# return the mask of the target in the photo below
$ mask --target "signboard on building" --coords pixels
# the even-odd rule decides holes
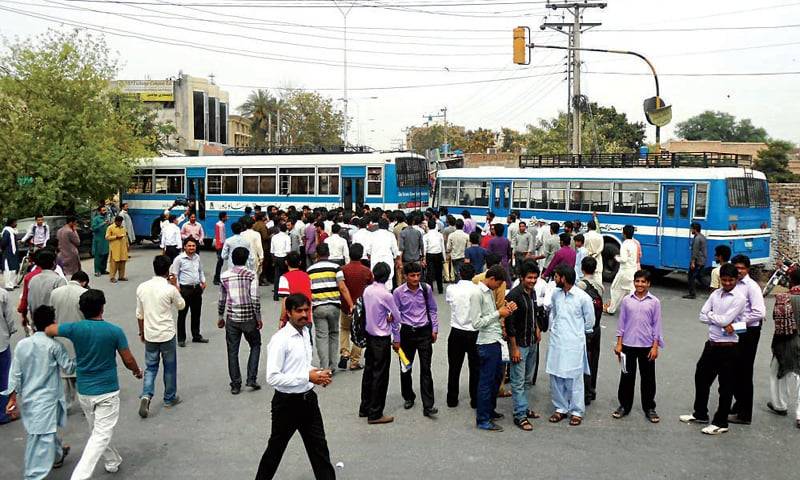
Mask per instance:
[[[125,94],[136,96],[143,102],[169,102],[174,101],[173,84],[173,80],[118,80],[111,83],[117,87]]]

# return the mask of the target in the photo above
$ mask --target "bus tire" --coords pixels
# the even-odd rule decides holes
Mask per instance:
[[[602,254],[603,262],[603,281],[608,282],[613,282],[614,277],[615,277],[619,267],[619,263],[616,259],[620,252],[620,247],[616,242],[606,239],[605,242]]]

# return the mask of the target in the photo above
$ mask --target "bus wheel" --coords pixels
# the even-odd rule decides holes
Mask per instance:
[[[619,264],[615,257],[619,255],[620,251],[619,245],[613,242],[606,240],[602,254],[603,262],[603,281],[612,282],[619,268]]]

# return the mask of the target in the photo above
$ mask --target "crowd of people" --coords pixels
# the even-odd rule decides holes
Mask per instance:
[[[468,396],[478,430],[503,431],[497,397],[511,396],[513,426],[528,432],[542,415],[531,408],[531,387],[538,381],[540,342],[548,340],[545,364],[552,406],[548,422],[580,426],[596,396],[603,315],[619,315],[612,349],[619,361],[618,406],[610,415],[617,420],[631,414],[638,367],[643,414],[652,424],[662,421],[656,410],[656,361],[664,345],[660,300],[650,292],[650,272],[640,267],[641,251],[633,225],[624,226],[617,271],[607,296],[602,282],[604,241],[596,216],[584,226],[579,222],[522,221],[515,212],[501,220],[490,212],[481,226],[465,210],[456,218],[444,209],[410,212],[364,208],[355,214],[338,209],[248,207],[237,219],[220,212],[212,237],[207,237],[191,206],[178,215],[166,210],[160,222],[160,253],[152,259],[153,277],[136,287],[137,334],[145,349],[144,371],[138,366],[122,330],[104,317],[105,296],[81,269],[71,218],[52,240],[35,230],[27,239],[35,250],[34,267],[25,277],[19,302],[12,299],[13,284],[0,292],[0,392],[0,424],[22,417],[28,435],[25,459],[25,478],[41,478],[62,465],[69,450],[57,433],[79,404],[92,430],[72,479],[90,478],[101,457],[106,471],[117,472],[123,459],[110,442],[120,409],[116,356],[143,384],[137,412],[145,420],[149,414],[159,368],[163,366],[163,406],[171,409],[182,402],[177,390],[177,349],[187,347],[186,319],[190,312],[190,341],[198,346],[210,342],[202,333],[202,299],[208,287],[199,247],[209,242],[217,253],[212,282],[218,286],[217,328],[224,329],[231,394],[259,390],[263,292],[268,291],[279,305],[278,330],[267,345],[266,381],[273,389],[271,434],[255,478],[273,478],[290,438],[299,429],[317,478],[335,478],[314,385],[330,386],[338,370],[363,371],[357,414],[373,426],[395,421],[384,412],[394,350],[401,360],[400,389],[406,411],[416,406],[415,370],[424,417],[438,416],[431,362],[441,323],[437,294],[449,305],[446,407],[459,408],[461,370],[467,357]],[[708,328],[708,339],[696,367],[694,411],[679,418],[686,423],[708,423],[702,433],[719,434],[728,431],[729,423],[750,424],[753,410],[753,367],[766,310],[758,284],[749,276],[749,259],[722,245],[714,251],[718,266],[712,273],[712,293],[697,316]],[[800,273],[792,273],[792,289],[776,296],[769,410],[787,416],[792,380],[800,374]],[[109,275],[109,285],[126,281],[127,250],[136,238],[125,207],[113,218],[101,206],[92,220],[95,276]],[[698,268],[705,263],[705,243],[693,224],[691,297]],[[1,239],[6,272],[10,265],[15,223],[10,221]],[[718,411],[710,418],[707,402],[715,378],[720,383]],[[238,354],[243,336],[250,349],[243,383]],[[31,336],[18,342],[12,358],[11,339],[19,322]],[[795,423],[800,429],[800,402]]]

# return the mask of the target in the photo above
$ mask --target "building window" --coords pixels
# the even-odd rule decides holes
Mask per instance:
[[[276,181],[276,168],[242,168],[242,194],[249,194],[274,195],[276,192],[277,179]]]
[[[530,187],[531,194],[530,203],[530,208],[548,210],[566,210],[566,182],[531,182]]]
[[[193,114],[194,136],[194,140],[207,140],[207,119],[206,115],[207,105],[205,92],[199,91],[193,91]]]
[[[367,167],[367,196],[378,196],[382,195],[382,167]]]
[[[315,167],[302,167],[300,168],[280,168],[280,195],[313,195],[315,192]]]
[[[598,212],[610,212],[611,183],[602,182],[570,182],[570,195],[569,210],[575,211]]]
[[[229,143],[228,138],[228,105],[225,103],[219,103],[219,139],[220,143],[227,144]]]
[[[128,189],[128,193],[153,193],[153,169],[139,169],[134,172],[131,184]]]
[[[530,197],[530,182],[525,181],[521,182],[515,181],[513,184],[512,194],[513,196],[512,204],[512,208],[520,208],[524,209],[528,208],[528,201]]]
[[[440,183],[440,206],[458,206],[458,180],[442,180]]]
[[[339,195],[339,167],[318,167],[318,174],[319,182],[318,195]]]
[[[689,212],[689,188],[681,188],[680,209],[680,218],[688,218]]]
[[[209,132],[208,133],[208,142],[219,142],[218,131],[218,127],[219,113],[218,109],[219,105],[218,99],[214,97],[208,97],[208,119],[207,123]]]
[[[614,213],[621,213],[645,215],[658,215],[659,193],[659,184],[655,183],[639,182],[614,183],[614,196],[613,209]]]
[[[708,190],[709,186],[706,182],[701,184],[697,184],[696,186],[694,218],[701,219],[706,218],[707,212],[707,208]]]
[[[459,204],[463,206],[481,206],[485,207],[489,205],[489,182],[485,181],[473,181],[461,180],[459,187]]]
[[[666,214],[668,218],[674,218],[675,214],[675,188],[672,187],[668,188],[666,193],[667,197]]]
[[[208,169],[207,174],[207,190],[208,194],[238,194],[239,168],[221,168],[219,169]]]
[[[184,194],[184,169],[155,169],[155,193],[160,194]]]

